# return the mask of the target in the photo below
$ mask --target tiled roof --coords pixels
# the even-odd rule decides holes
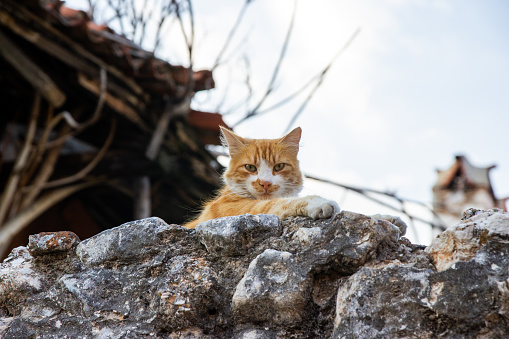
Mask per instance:
[[[454,164],[446,170],[438,170],[437,182],[435,184],[436,187],[448,187],[456,177],[459,176],[463,177],[468,185],[472,187],[483,187],[491,190],[491,185],[489,175],[489,171],[495,166],[491,166],[486,168],[480,168],[473,165],[469,162],[465,156],[458,155]]]
[[[189,69],[184,67],[172,65],[155,57],[153,53],[143,49],[124,37],[117,34],[107,26],[97,24],[90,20],[88,14],[80,10],[75,10],[64,6],[62,2],[50,2],[41,5],[39,14],[53,26],[103,60],[119,69],[126,75],[134,78],[147,92],[157,94],[175,94],[176,86],[186,86],[189,80]],[[194,83],[194,91],[206,90],[215,87],[211,72],[207,70],[192,72],[192,79]],[[37,2],[33,0],[21,0],[32,3]]]
[[[0,55],[10,53],[11,58],[25,58],[35,71],[25,73],[25,79],[41,92],[44,98],[59,108],[70,96],[75,98],[83,91],[99,96],[101,92],[101,71],[107,74],[106,105],[139,126],[146,129],[143,122],[147,113],[147,107],[162,102],[164,98],[176,103],[198,91],[214,88],[212,72],[208,70],[190,71],[187,67],[173,65],[163,60],[156,58],[152,52],[144,50],[107,26],[94,23],[85,12],[68,8],[60,1],[48,0],[44,1],[32,0],[1,0],[0,5],[0,38],[13,44],[10,51],[3,45],[0,50]],[[219,125],[224,124],[219,114],[192,114],[191,124],[197,128],[219,136]],[[62,80],[65,69],[76,71],[75,75],[68,75]],[[45,76],[42,81],[36,78],[31,80],[31,74],[41,74]],[[218,144],[220,140],[216,137],[214,143]]]

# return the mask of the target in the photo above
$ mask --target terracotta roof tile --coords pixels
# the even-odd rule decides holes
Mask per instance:
[[[153,53],[143,49],[124,37],[116,33],[106,25],[100,25],[93,22],[86,12],[65,7],[61,1],[50,1],[41,5],[40,15],[45,17],[55,27],[84,46],[90,51],[108,63],[113,64],[125,74],[132,77],[136,80],[140,80],[140,85],[150,93],[162,95],[166,94],[173,95],[178,94],[178,87],[187,86],[190,78],[189,69],[185,67],[172,65],[163,60],[156,58]],[[193,72],[191,77],[194,91],[208,90],[214,87],[212,72],[205,70]],[[33,2],[33,0],[23,0],[23,2]]]

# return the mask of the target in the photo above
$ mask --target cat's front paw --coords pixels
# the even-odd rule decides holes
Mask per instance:
[[[314,219],[322,219],[329,218],[338,213],[339,213],[340,209],[338,205],[335,201],[329,200],[317,196],[308,197],[308,203],[306,207],[306,211],[308,216]]]

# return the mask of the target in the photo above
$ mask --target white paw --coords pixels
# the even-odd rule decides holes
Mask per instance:
[[[338,205],[335,201],[329,200],[316,196],[306,197],[308,201],[308,205],[306,207],[307,215],[314,219],[322,219],[329,218],[335,214],[339,213],[340,209]]]

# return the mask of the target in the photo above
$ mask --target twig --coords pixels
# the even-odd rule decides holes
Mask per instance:
[[[34,151],[32,151],[27,161],[27,165],[23,171],[18,186],[19,187],[14,197],[13,202],[10,209],[10,213],[7,219],[8,220],[17,213],[21,203],[22,195],[21,188],[27,185],[37,168],[40,161],[42,157],[42,149],[40,139],[39,139],[36,146]],[[46,121],[51,121],[54,111],[54,107],[48,102],[48,110],[46,116]]]
[[[52,103],[56,107],[60,107],[66,100],[66,96],[55,83],[47,73],[46,73],[34,62],[13,42],[0,30],[0,51],[0,55],[13,67],[48,101]]]
[[[353,191],[362,195],[368,199],[373,201],[381,205],[389,208],[393,210],[406,215],[414,220],[422,222],[442,230],[446,229],[442,225],[438,225],[431,221],[426,220],[419,217],[413,216],[408,213],[404,208],[398,208],[383,201],[379,199],[373,197],[366,193],[373,193],[393,198],[401,203],[404,199],[398,197],[393,193],[379,191],[371,189],[364,188],[360,188],[342,184],[325,179],[315,177],[309,175],[305,175],[306,178],[322,182],[343,188],[348,190]],[[431,212],[435,215],[437,214],[434,211],[423,203],[419,203],[425,207]]]
[[[89,7],[89,11],[88,9],[87,14],[92,21],[94,21],[94,18],[95,4],[92,0],[88,0]]]
[[[137,14],[136,9],[135,1],[130,0],[129,3],[132,15],[130,22],[132,27],[131,38],[130,40],[135,41],[135,36],[137,31],[139,20],[139,18]]]
[[[145,154],[148,159],[152,161],[155,160],[159,152],[162,142],[167,131],[173,110],[173,105],[171,104],[169,99],[167,99],[166,105],[165,109],[159,119],[154,132],[151,139],[149,146],[148,146]]]
[[[103,109],[107,94],[107,72],[105,68],[101,66],[100,73],[100,93],[98,101],[95,109],[91,119],[86,122],[82,123],[82,125],[77,127],[83,129],[93,124],[100,118],[102,110]]]
[[[224,116],[232,113],[232,110],[234,110],[236,106],[240,106],[245,103],[247,99],[240,99],[238,103],[233,105],[231,108],[227,109],[222,109],[223,106],[228,97],[229,92],[230,94],[230,89],[232,85],[232,81],[231,72],[229,68],[228,71],[228,78],[225,82],[225,88],[223,89],[223,93],[221,98],[216,106],[215,110],[213,111],[218,112],[220,112]]]
[[[56,116],[50,123],[48,128],[46,129],[42,139],[44,142],[40,145],[44,145],[44,149],[48,149],[62,144],[71,137],[82,131],[99,120],[107,95],[107,73],[105,69],[101,67],[100,74],[100,89],[99,98],[91,118],[83,123],[78,123],[69,112],[65,111]],[[65,120],[70,127],[74,128],[74,131],[47,143],[45,142],[48,140],[49,134],[53,129],[61,120]]]
[[[290,121],[284,133],[288,132],[297,119],[304,110],[316,91],[321,85],[327,73],[335,62],[351,44],[360,32],[359,27],[352,35],[346,43],[338,52],[329,63],[322,71],[319,77],[318,81],[305,100],[301,105]]]
[[[247,93],[245,97],[240,99],[235,103],[231,104],[230,107],[223,109],[221,108],[224,104],[227,98],[227,94],[228,94],[231,81],[226,81],[226,87],[224,90],[224,94],[218,105],[216,107],[215,111],[221,112],[222,116],[229,115],[233,113],[242,106],[245,106],[245,110],[248,111],[249,109],[250,103],[254,93],[253,88],[251,84],[250,73],[250,64],[247,55],[242,58],[243,62],[244,60],[246,73],[244,82],[247,89]]]
[[[326,74],[339,57],[354,40],[360,32],[360,28],[358,28],[352,35],[345,45],[341,49],[331,60],[324,69],[323,69],[300,88],[296,91],[288,96],[277,103],[263,110],[258,111],[257,115],[261,115],[269,112],[275,109],[280,107],[294,99],[314,82],[318,80],[317,84],[315,85],[315,89],[312,90],[313,93],[321,84]],[[308,99],[303,102],[305,102],[311,98],[308,95]],[[289,130],[289,128],[286,129]]]
[[[51,176],[55,168],[56,163],[60,155],[60,152],[63,146],[62,142],[58,147],[54,147],[48,153],[43,164],[41,165],[36,177],[35,177],[31,186],[27,189],[23,189],[21,193],[26,191],[27,192],[25,196],[22,200],[20,204],[20,208],[23,209],[33,202],[34,200],[41,191],[44,185],[48,180]],[[70,130],[70,125],[65,125],[61,127],[59,135],[63,135],[67,134]],[[34,169],[42,156],[42,152],[34,162]],[[44,141],[40,140],[38,149],[41,149],[43,144],[40,144]]]
[[[244,121],[256,115],[258,110],[263,104],[267,98],[273,90],[275,81],[276,81],[282,63],[285,57],[290,38],[292,33],[296,15],[297,4],[297,0],[294,0],[294,6],[293,11],[290,23],[287,32],[279,57],[278,61],[273,72],[272,77],[267,87],[266,91],[256,106],[250,111],[246,115],[246,116],[232,126],[233,128],[235,127]]]
[[[0,258],[4,255],[8,245],[14,236],[16,234],[49,208],[69,196],[78,191],[96,184],[99,182],[97,181],[91,181],[62,188],[48,193],[41,197],[34,203],[6,223],[0,231]]]
[[[12,198],[16,191],[21,173],[25,168],[30,151],[32,147],[31,145],[36,132],[38,113],[39,115],[41,96],[38,92],[36,92],[27,130],[23,147],[19,153],[1,198],[0,205],[0,226],[4,222],[10,205],[12,201]]]
[[[151,199],[151,184],[149,175],[145,175],[136,179],[134,187],[135,194],[134,195],[134,218],[139,219],[146,218],[150,216],[152,208]],[[169,99],[167,99],[165,109],[163,113],[160,117],[145,154],[149,160],[154,161],[159,153],[163,140],[168,128],[174,108]]]
[[[42,188],[50,188],[63,185],[68,184],[83,178],[95,168],[95,167],[104,156],[109,148],[113,140],[115,134],[116,128],[116,120],[112,119],[112,123],[111,127],[110,132],[103,146],[99,151],[91,162],[81,170],[73,175],[46,183]]]
[[[120,28],[122,35],[126,36],[126,33],[123,22],[123,14],[120,10],[120,0],[118,4],[118,5],[115,6],[111,0],[108,0],[107,3],[115,12],[115,16],[119,22]]]
[[[212,72],[220,65],[222,57],[232,40],[234,35],[237,31],[240,24],[245,13],[247,8],[252,1],[253,0],[246,0],[240,12],[235,23],[232,27],[228,35],[222,48],[218,54],[214,63],[211,69]]]
[[[190,62],[189,69],[193,68],[192,67],[193,61],[193,55],[194,33],[194,19],[192,7],[191,0],[187,0],[190,19],[190,34],[188,35],[184,26],[184,23],[182,18],[180,5],[176,2],[176,15],[179,21],[180,26],[188,51]]]
[[[143,41],[145,40],[145,35],[148,21],[151,20],[153,13],[153,6],[148,6],[147,8],[147,0],[145,0],[143,5],[146,10],[142,12],[142,20],[141,33],[139,39],[139,45],[141,46]],[[144,14],[147,13],[146,15]]]
[[[7,131],[4,137],[2,148],[0,151],[0,172],[1,172],[3,164],[4,164],[4,158],[7,152],[7,149],[10,143],[10,140],[12,137],[14,127],[14,123],[15,123],[17,119],[19,114],[19,110],[16,110],[10,124],[8,128],[6,126]]]
[[[258,111],[257,115],[260,116],[271,111],[280,107],[288,103],[294,99],[306,89],[315,81],[320,78],[321,74],[323,74],[324,73],[320,72],[321,73],[314,76],[305,84],[300,88],[285,98],[281,100],[273,105],[263,110]]]
[[[153,49],[153,53],[155,54],[160,45],[162,28],[168,18],[172,12],[171,8],[176,6],[173,2],[171,2],[165,7],[163,7],[162,12],[161,18],[158,24],[158,25],[155,36],[155,41]],[[164,11],[166,10],[167,12]]]
[[[181,13],[181,9],[179,4],[175,2],[176,6],[176,13],[185,42],[187,46],[188,54],[189,58],[188,77],[184,93],[180,97],[180,104],[185,105],[190,104],[191,98],[193,94],[192,92],[194,87],[193,68],[193,49],[195,34],[194,21],[194,17],[191,0],[187,0],[188,5],[188,9],[190,20],[190,31],[189,36],[186,31]]]

